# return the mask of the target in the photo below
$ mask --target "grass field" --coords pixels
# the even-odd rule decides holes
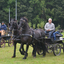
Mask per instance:
[[[22,56],[19,51],[20,44],[17,44],[17,46],[16,57],[15,58],[11,58],[13,54],[13,51],[14,47],[8,47],[7,43],[6,46],[4,48],[0,48],[0,64],[64,64],[64,55],[63,50],[59,56],[54,56],[53,53],[48,53],[50,54],[46,53],[46,57],[42,58],[44,57],[41,55],[39,55],[37,54],[36,58],[33,58],[32,53],[32,47],[29,47],[28,54],[28,56],[26,60],[21,59],[25,56]],[[64,34],[64,33],[63,32],[63,34]]]
[[[25,56],[22,56],[19,51],[20,44],[17,44],[16,58],[11,58],[13,54],[13,47],[8,47],[7,43],[6,46],[4,48],[0,48],[0,64],[64,64],[64,55],[63,50],[59,56],[54,56],[53,53],[49,53],[49,55],[47,52],[46,57],[42,58],[44,57],[41,55],[39,55],[37,54],[36,58],[33,58],[32,55],[32,48],[30,46],[28,52],[28,56],[26,60],[21,59]]]

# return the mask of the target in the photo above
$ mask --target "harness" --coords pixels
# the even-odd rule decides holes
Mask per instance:
[[[15,40],[19,38],[18,34],[19,36],[19,33],[15,34],[17,35],[13,35],[13,39]],[[18,29],[13,29],[13,33],[15,31],[18,31]]]
[[[33,44],[34,40],[35,40],[39,42],[41,42],[39,39],[35,38],[35,31],[33,30],[32,29],[31,34],[20,34],[20,36],[18,32],[17,35],[15,35],[13,36],[14,40],[22,40],[19,38],[26,36],[33,38],[32,39],[30,44],[35,45]],[[18,31],[18,29],[14,29],[14,31]]]
[[[33,45],[34,40],[35,36],[34,37],[35,33],[32,29],[32,37],[31,35],[32,39],[31,44]]]

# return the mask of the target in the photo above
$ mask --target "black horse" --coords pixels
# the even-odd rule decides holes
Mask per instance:
[[[45,44],[38,41],[39,38],[44,37],[45,37],[45,33],[44,30],[40,29],[35,29],[35,30],[30,28],[27,22],[29,22],[26,20],[28,19],[24,17],[20,19],[19,25],[19,29],[22,28],[21,30],[21,34],[25,34],[23,35],[25,36],[21,37],[21,43],[22,41],[20,49],[20,51],[22,47],[25,43],[26,45],[26,53],[24,59],[26,59],[27,55],[27,50],[28,52],[29,45],[34,43],[36,44],[32,47],[34,47],[33,52],[34,56],[36,56],[37,46],[37,42],[41,43],[42,44],[43,56],[47,55],[46,54],[46,48]],[[28,37],[28,35],[32,35],[32,37]],[[26,37],[26,35],[27,35],[27,36]],[[44,40],[43,41],[44,43]]]
[[[24,41],[23,43],[22,40],[21,40],[22,38],[21,37],[24,37],[21,34],[22,31],[18,30],[18,23],[14,20],[10,22],[9,26],[10,25],[10,31],[12,31],[13,29],[14,53],[12,57],[13,58],[16,57],[16,44],[19,43],[21,44],[21,46],[19,50],[22,55],[25,55],[26,54],[26,56],[29,54],[25,53],[23,45],[26,44],[26,41],[28,41],[31,42],[32,41],[32,35],[28,35],[29,38],[29,40],[28,39],[27,40],[23,39]],[[23,58],[23,59],[26,59],[26,57]],[[25,38],[28,38],[25,36]],[[31,44],[30,42],[29,44]],[[22,51],[21,51],[22,48]],[[33,30],[31,29],[31,30]],[[29,40],[30,40],[30,41]]]
[[[21,44],[21,40],[20,37],[21,31],[18,30],[18,25],[17,21],[13,19],[13,21],[11,21],[9,25],[10,27],[9,26],[11,32],[13,29],[13,35],[14,47],[14,53],[12,57],[12,58],[16,57],[16,44],[19,43]],[[19,50],[22,55],[26,54],[25,53],[24,48],[22,45],[22,50],[23,51]]]
[[[14,35],[13,39],[14,39],[14,53],[13,55],[12,58],[14,58],[16,56],[16,45],[18,41],[18,43],[21,43],[21,45],[19,50],[21,54],[25,55],[23,59],[26,59],[27,55],[28,48],[31,43],[33,45],[33,43],[36,43],[37,44],[37,40],[35,40],[41,37],[44,36],[44,31],[40,29],[36,29],[36,30],[32,29],[29,27],[25,18],[22,18],[23,20],[20,20],[20,23],[19,26],[21,25],[21,22],[22,22],[22,28],[21,31],[18,30],[18,25],[16,21],[13,21],[10,23],[10,30],[14,29],[14,33],[13,34]],[[34,54],[34,56],[36,56],[36,49],[37,49],[36,45],[33,46],[33,54]],[[43,45],[44,48],[43,48],[43,56],[45,56],[46,55],[46,51],[45,51],[45,45]],[[26,44],[26,52],[24,50],[23,45]],[[36,39],[33,39],[32,37],[36,38]],[[21,51],[22,48],[22,51]],[[33,35],[35,35],[33,36]],[[24,19],[25,19],[25,20]],[[19,27],[20,28],[20,27]]]

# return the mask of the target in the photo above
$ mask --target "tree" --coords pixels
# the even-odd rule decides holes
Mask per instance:
[[[64,6],[64,0],[45,0],[46,8],[46,18],[47,20],[50,16],[53,20],[53,21],[57,27],[59,23],[62,29],[63,27],[63,25],[64,21],[63,23],[64,17],[64,10],[63,12]]]
[[[14,8],[15,5],[13,4],[15,4],[14,1],[15,0],[0,0],[0,14],[1,18],[0,16],[0,22],[5,21],[5,23],[8,23],[9,11],[9,6],[11,9],[11,17],[15,17],[14,16],[13,12],[15,11]],[[4,4],[4,5],[3,6],[3,4]],[[11,4],[12,4],[12,5],[11,6]],[[13,15],[12,16],[12,14],[13,14]]]
[[[31,22],[31,23],[33,27],[33,23],[34,25],[37,29],[37,25],[43,22],[45,24],[47,21],[49,17],[50,19],[50,16],[53,20],[53,24],[54,22],[57,27],[59,24],[62,29],[64,27],[63,23],[64,25],[64,20],[63,22],[64,18],[64,0],[17,0],[17,6],[18,16],[17,15],[18,19],[19,22],[20,18],[24,16],[27,17],[29,22]],[[15,18],[15,0],[0,0],[0,22],[5,21],[5,23],[8,23],[9,19],[8,21],[9,11],[9,6],[10,8],[11,18]]]

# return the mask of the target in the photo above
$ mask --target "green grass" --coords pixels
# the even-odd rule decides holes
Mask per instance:
[[[17,46],[16,57],[15,58],[11,58],[13,54],[13,51],[14,47],[8,47],[7,43],[6,46],[4,48],[0,48],[0,64],[64,64],[64,55],[63,50],[59,56],[54,56],[53,53],[49,53],[49,55],[47,52],[46,57],[42,58],[44,57],[41,55],[39,55],[37,54],[36,58],[33,58],[32,55],[32,47],[29,47],[28,54],[28,56],[26,60],[21,59],[25,56],[22,56],[19,51],[20,44],[17,44]]]
[[[64,38],[64,31],[62,34]]]

